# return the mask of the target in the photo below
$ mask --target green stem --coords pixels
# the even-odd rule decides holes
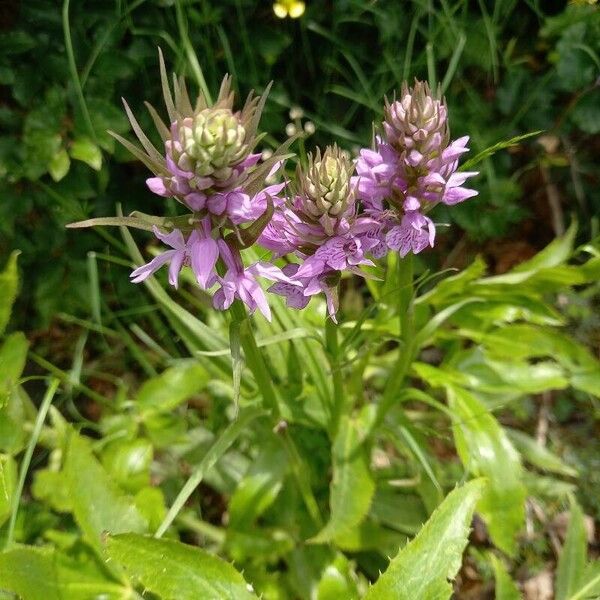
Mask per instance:
[[[274,386],[270,375],[257,344],[251,325],[244,307],[240,301],[236,299],[231,307],[232,318],[239,324],[240,338],[240,342],[243,349],[246,363],[253,375],[264,401],[265,408],[271,411],[274,418],[279,419],[280,413],[278,401]]]
[[[413,256],[411,252],[403,259],[398,258],[397,265],[397,274],[399,287],[397,308],[398,312],[400,329],[400,346],[398,350],[398,358],[384,390],[383,397],[379,405],[377,415],[377,423],[382,423],[385,416],[396,401],[400,390],[414,357],[414,309]]]
[[[337,325],[328,315],[325,324],[325,336],[327,353],[332,375],[333,385],[333,393],[332,412],[330,424],[331,434],[333,440],[337,432],[342,414],[344,410],[344,388],[340,364],[340,358]]]
[[[32,433],[25,453],[21,464],[18,483],[14,494],[6,541],[6,548],[10,547],[13,541],[16,519],[27,473],[30,465],[34,450],[38,440],[48,412],[55,394],[60,383],[58,379],[52,379],[49,385],[38,412]]]
[[[62,21],[65,43],[65,47],[67,55],[69,67],[76,93],[85,122],[93,142],[97,141],[95,130],[89,114],[76,65],[71,36],[69,16],[69,8],[70,0],[64,0],[62,10]]]
[[[236,300],[231,307],[232,318],[240,325],[240,342],[244,351],[245,363],[253,374],[260,392],[263,397],[265,408],[270,409],[274,427],[278,427],[281,417],[278,400],[271,376],[265,364],[261,350],[258,346],[244,306],[240,301]],[[288,455],[300,492],[309,514],[317,526],[321,526],[322,520],[316,500],[313,493],[307,476],[308,470],[289,432],[285,429],[279,437]]]

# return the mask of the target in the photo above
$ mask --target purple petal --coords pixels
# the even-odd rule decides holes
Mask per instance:
[[[227,204],[227,194],[223,193],[218,193],[213,195],[207,200],[207,204],[208,210],[214,214],[219,215],[223,214],[226,208]]]
[[[282,270],[268,262],[258,262],[245,269],[253,275],[254,275],[263,277],[272,281],[278,281],[287,283],[295,286],[299,286],[303,285],[299,282],[290,278],[282,272]]]
[[[297,278],[309,277],[313,277],[321,274],[325,268],[325,262],[313,256],[305,260],[303,264],[299,268],[296,274]]]
[[[182,233],[179,229],[174,229],[170,232],[166,234],[162,233],[158,228],[159,227],[153,226],[153,231],[156,237],[166,244],[177,250],[181,251],[185,250],[185,241]]]
[[[185,252],[181,251],[176,251],[174,254],[170,264],[169,269],[168,279],[170,284],[176,288],[178,287],[178,280],[179,274],[183,266],[185,258]]]
[[[474,196],[479,195],[477,191],[472,189],[461,187],[453,187],[445,191],[442,198],[442,202],[447,205],[454,205]]]
[[[310,300],[309,297],[304,296],[302,289],[294,285],[282,282],[277,282],[268,288],[268,291],[285,297],[287,306],[298,309],[302,309],[306,307]],[[289,266],[296,266],[294,265],[286,265]]]
[[[167,189],[165,185],[162,177],[154,177],[146,179],[146,184],[149,189],[154,193],[160,196],[167,197],[171,196],[171,193]]]
[[[192,269],[200,286],[207,290],[208,282],[214,279],[215,274],[214,270],[219,254],[219,250],[217,242],[211,238],[207,238],[198,241],[192,244],[190,250]]]
[[[205,206],[206,202],[206,195],[200,192],[191,192],[193,193],[186,194],[184,198],[185,202],[190,209],[194,211],[198,211],[202,210]]]
[[[177,253],[177,250],[168,250],[157,256],[150,262],[135,269],[130,275],[132,283],[139,283],[143,281],[148,277],[154,273],[167,262],[172,259],[173,255]]]
[[[258,283],[251,277],[242,277],[238,291],[240,297],[249,307],[252,311],[256,306],[258,308],[268,321],[271,321],[271,311],[264,292]]]

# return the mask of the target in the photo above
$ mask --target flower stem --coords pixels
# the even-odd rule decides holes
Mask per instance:
[[[398,350],[398,358],[384,390],[383,397],[379,405],[377,415],[377,424],[382,423],[385,416],[397,399],[398,395],[411,364],[414,356],[414,311],[413,256],[410,252],[404,259],[398,258],[397,265],[398,291],[398,302],[397,306],[400,329],[400,346]]]
[[[10,548],[13,542],[16,520],[20,502],[24,487],[27,474],[33,455],[34,450],[39,438],[48,412],[56,392],[60,383],[59,379],[52,379],[44,396],[36,418],[31,436],[21,463],[18,483],[13,498],[6,540],[6,548]]]
[[[344,388],[340,364],[337,324],[327,315],[325,323],[325,337],[327,353],[332,375],[333,383],[333,395],[332,410],[330,424],[330,434],[332,439],[335,438],[344,408],[345,401]]]
[[[240,342],[244,352],[246,364],[254,376],[266,409],[271,411],[274,418],[278,419],[280,416],[279,404],[273,383],[260,350],[257,345],[252,328],[244,307],[240,301],[236,300],[231,307],[232,318],[239,323],[240,331]]]
[[[253,331],[244,306],[240,301],[236,300],[231,307],[232,318],[240,324],[240,342],[243,349],[246,363],[253,375],[264,401],[265,408],[271,411],[274,426],[278,427],[281,417],[281,413],[277,396],[270,373],[267,368],[261,351],[257,344]],[[298,485],[304,503],[309,514],[314,522],[319,528],[322,524],[322,518],[307,475],[308,470],[292,438],[285,427],[279,437],[288,455],[293,473]]]

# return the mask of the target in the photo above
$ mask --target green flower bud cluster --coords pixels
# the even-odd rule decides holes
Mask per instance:
[[[327,147],[322,156],[318,148],[315,155],[309,155],[309,164],[306,170],[298,169],[298,181],[304,209],[307,214],[317,219],[325,216],[335,219],[341,217],[348,209],[354,201],[354,192],[351,181],[354,165],[335,145],[334,147]]]
[[[250,152],[250,148],[247,142],[247,132],[238,115],[234,113],[228,108],[205,108],[193,116],[184,118],[178,125],[178,144],[173,145],[173,157],[180,169],[191,171],[202,177],[210,177],[220,180],[228,180],[232,174],[232,168],[244,160]]]

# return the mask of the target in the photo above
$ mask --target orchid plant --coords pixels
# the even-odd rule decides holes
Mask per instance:
[[[448,107],[440,94],[421,81],[405,84],[394,99],[385,101],[383,122],[376,124],[372,147],[360,149],[354,161],[336,145],[316,149],[291,172],[293,136],[268,156],[260,152],[259,122],[268,94],[250,95],[239,109],[227,76],[214,103],[203,93],[192,103],[183,78],[169,79],[161,53],[160,69],[167,121],[147,105],[163,145],[155,148],[126,103],[125,109],[140,145],[112,133],[151,173],[146,182],[149,191],[182,206],[177,216],[135,214],[78,222],[71,227],[120,225],[137,264],[129,276],[133,284],[144,283],[168,311],[182,340],[189,335],[200,341],[195,360],[168,371],[140,391],[132,426],[152,428],[152,418],[166,413],[217,374],[231,380],[235,409],[230,423],[207,450],[157,525],[114,529],[107,515],[120,514],[123,502],[100,518],[89,518],[85,502],[73,511],[100,553],[135,575],[135,580],[160,597],[196,598],[199,588],[176,587],[176,575],[155,576],[148,562],[165,556],[174,573],[191,573],[207,586],[206,598],[285,598],[269,588],[271,572],[253,573],[253,551],[243,537],[276,499],[289,468],[290,493],[276,502],[302,506],[293,534],[282,534],[280,521],[269,541],[292,545],[272,551],[294,573],[302,573],[311,547],[324,544],[330,549],[316,561],[335,570],[337,582],[307,586],[295,576],[293,597],[399,599],[449,598],[475,508],[488,526],[491,542],[508,555],[515,555],[515,538],[524,521],[526,491],[520,454],[479,395],[499,394],[501,400],[562,385],[597,394],[596,359],[564,338],[535,330],[530,324],[557,325],[541,297],[540,286],[577,285],[593,280],[599,269],[598,256],[579,266],[565,266],[573,252],[574,228],[540,255],[506,276],[484,278],[482,262],[431,286],[436,276],[413,273],[413,257],[436,244],[435,206],[462,203],[478,193],[465,184],[478,173],[469,169],[480,159],[519,140],[499,144],[459,167],[459,160],[468,150],[468,137],[450,138]],[[188,500],[213,466],[252,424],[265,445],[232,496],[229,508],[230,533],[223,544],[229,556],[245,564],[248,584],[232,566],[162,537],[180,522]],[[390,439],[414,459],[419,476],[415,482],[431,516],[414,541],[403,548],[373,585],[349,575],[345,553],[375,549],[390,556],[403,545],[386,530],[374,459],[376,449]],[[466,471],[479,477],[444,496],[442,486],[402,407],[408,401],[421,402],[450,419],[459,457]],[[153,276],[166,266],[169,284],[176,289],[183,278],[196,284],[228,324],[229,348],[222,349],[220,335],[166,295]],[[344,320],[340,300],[341,280],[360,276],[374,303],[352,321]],[[324,520],[322,490],[329,479],[326,471],[319,471],[316,484],[310,448],[296,428],[304,426],[330,446],[329,517]],[[95,460],[77,436],[66,451],[65,467],[76,496],[88,500],[94,477],[78,482],[78,466]],[[447,362],[425,361],[421,353],[449,320],[458,329]],[[144,265],[127,227],[149,231],[166,247]],[[540,355],[551,355],[558,344],[562,348],[561,377],[551,377],[535,362]],[[181,383],[178,368],[200,379],[171,400],[166,396]],[[536,340],[513,352],[511,335]],[[284,342],[290,345],[285,359],[270,346]],[[430,387],[445,390],[446,405],[429,392]],[[104,546],[99,536],[107,527],[112,534]],[[566,269],[557,280],[549,272],[553,268]],[[154,539],[135,535],[153,529]],[[519,292],[526,285],[534,301]],[[429,387],[412,384],[416,375]],[[166,390],[156,401],[153,390]],[[98,464],[91,471],[104,478]],[[497,326],[516,327],[514,334]]]

